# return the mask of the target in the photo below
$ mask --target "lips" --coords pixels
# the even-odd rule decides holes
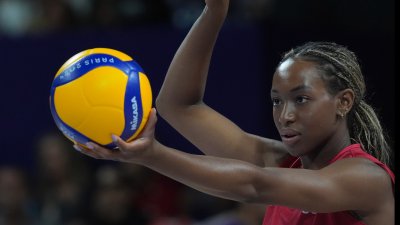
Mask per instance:
[[[293,145],[300,140],[300,132],[297,131],[292,129],[282,129],[280,133],[281,137],[283,143],[287,145]]]

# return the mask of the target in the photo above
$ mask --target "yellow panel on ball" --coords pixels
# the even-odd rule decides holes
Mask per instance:
[[[113,67],[101,67],[93,70],[89,72],[84,76],[79,79],[82,81],[82,90],[84,95],[88,101],[90,105],[95,106],[102,106],[115,107],[119,109],[123,110],[124,106],[125,87],[127,86],[128,76],[122,71]]]
[[[89,113],[87,119],[77,129],[84,135],[92,138],[96,142],[102,145],[105,145],[112,142],[111,135],[113,134],[120,135],[124,128],[124,115],[123,111],[115,108],[105,107],[93,107]]]

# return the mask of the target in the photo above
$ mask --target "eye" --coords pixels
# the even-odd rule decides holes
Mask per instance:
[[[277,98],[273,98],[271,99],[273,106],[277,106],[281,104],[281,100]]]
[[[305,103],[310,99],[306,96],[297,96],[296,99],[296,103],[301,104]]]

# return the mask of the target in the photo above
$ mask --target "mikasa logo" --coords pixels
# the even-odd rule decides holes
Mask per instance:
[[[135,96],[131,99],[132,107],[132,121],[130,122],[131,126],[131,130],[135,130],[137,129],[138,117],[138,110],[136,96]]]

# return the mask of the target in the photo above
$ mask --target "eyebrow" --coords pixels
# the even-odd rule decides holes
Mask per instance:
[[[296,87],[291,89],[290,92],[293,92],[291,93],[303,90],[308,90],[313,89],[309,86],[305,85],[300,85]],[[278,93],[278,91],[274,89],[271,89],[271,93]]]

